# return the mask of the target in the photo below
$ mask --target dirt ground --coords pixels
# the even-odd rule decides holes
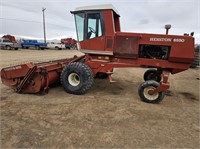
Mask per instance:
[[[97,148],[199,148],[199,136],[200,132],[199,119],[199,68],[193,69],[174,75],[170,75],[170,87],[164,100],[159,104],[155,105],[141,102],[137,92],[139,84],[143,82],[143,73],[148,69],[142,68],[128,68],[124,69],[118,69],[114,70],[113,79],[118,82],[111,84],[106,80],[96,79],[92,88],[87,94],[79,96],[66,93],[61,86],[55,86],[51,88],[48,94],[43,96],[30,94],[16,94],[13,90],[0,83],[1,95],[0,103],[1,107],[1,148]],[[0,62],[0,68],[31,61],[38,62],[62,58],[71,57],[75,54],[80,55],[76,50],[39,50],[21,50],[13,51],[0,50],[1,57]]]

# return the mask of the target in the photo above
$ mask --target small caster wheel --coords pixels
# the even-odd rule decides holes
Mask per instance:
[[[161,74],[159,74],[157,70],[153,69],[151,69],[147,70],[144,74],[144,79],[145,81],[152,80],[159,82],[161,81],[161,78],[162,80]]]
[[[164,92],[162,92],[151,94],[152,91],[157,88],[160,84],[157,82],[152,80],[148,80],[150,81],[147,81],[143,83],[139,86],[138,91],[140,98],[143,102],[155,104],[157,104],[162,101],[165,95]]]

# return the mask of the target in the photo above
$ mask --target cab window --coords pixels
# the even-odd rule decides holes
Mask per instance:
[[[102,24],[101,20],[100,13],[88,13],[87,16],[87,30],[86,39],[90,39],[102,36],[103,34],[102,28]]]
[[[78,41],[83,41],[84,39],[84,18],[85,14],[83,13],[79,13],[81,14],[76,14],[75,17],[76,27],[77,33]]]

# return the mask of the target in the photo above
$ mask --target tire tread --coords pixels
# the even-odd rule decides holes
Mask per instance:
[[[83,63],[79,62],[75,62],[71,63],[64,67],[61,73],[60,81],[66,92],[73,94],[80,95],[85,93],[91,88],[94,81],[93,75],[92,71],[89,66]],[[83,81],[83,83],[79,89],[75,90],[72,91],[69,86],[70,85],[66,82],[65,78],[66,80],[66,76],[68,72],[68,71],[72,71],[73,70],[78,70],[82,72],[84,72],[85,78],[86,76],[87,81]]]

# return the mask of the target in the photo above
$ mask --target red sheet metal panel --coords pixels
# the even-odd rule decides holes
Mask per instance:
[[[121,35],[117,35],[115,36],[114,47],[114,55],[117,57],[135,58],[139,57],[138,56],[138,52],[139,44],[138,46],[139,37],[137,36],[131,36]]]

